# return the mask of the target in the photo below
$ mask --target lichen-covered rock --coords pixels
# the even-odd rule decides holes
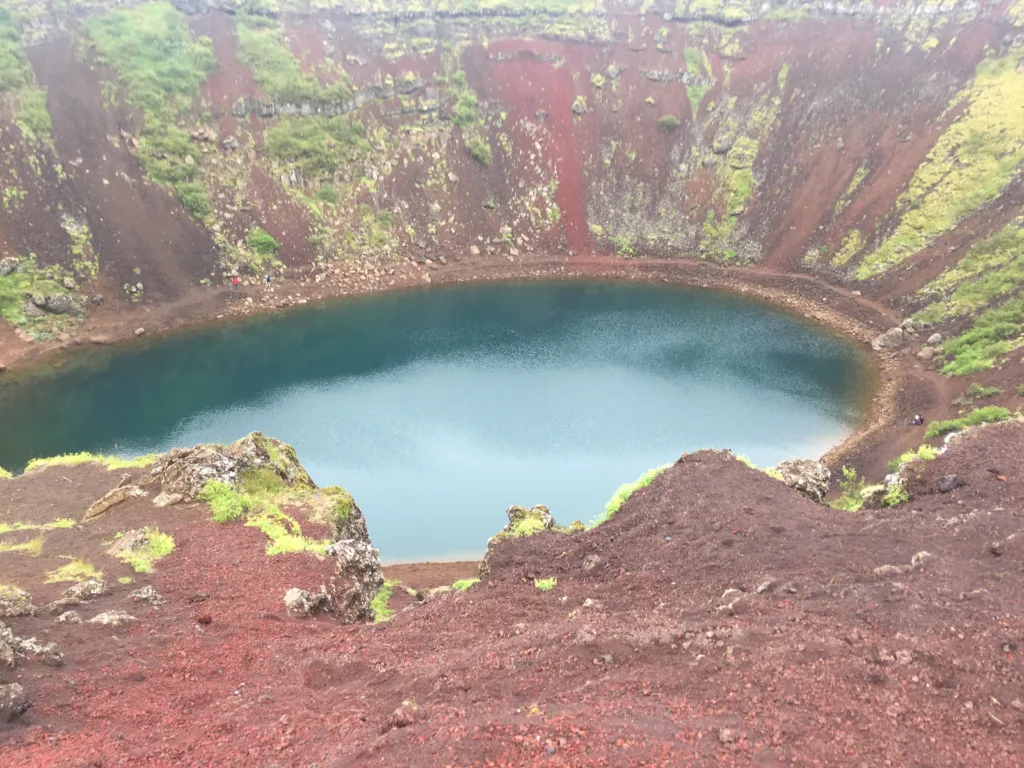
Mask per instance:
[[[31,595],[20,588],[9,585],[0,585],[0,618],[7,618],[25,616],[34,616],[38,613],[38,609],[31,601]]]
[[[17,270],[21,260],[17,257],[9,256],[0,259],[0,277],[5,276]]]
[[[803,459],[783,461],[775,467],[774,471],[782,482],[810,499],[819,503],[823,502],[828,491],[831,478],[830,471],[820,462]]]
[[[288,614],[294,618],[304,618],[314,614],[331,610],[331,598],[322,586],[320,592],[314,593],[304,589],[294,588],[288,589],[284,596],[284,603]]]
[[[0,723],[9,722],[25,712],[31,706],[22,685],[15,683],[10,684],[0,685]]]
[[[902,346],[904,339],[904,329],[901,327],[893,327],[873,339],[871,343],[872,348],[876,351],[880,351],[886,349],[894,349]]]
[[[111,610],[99,614],[88,620],[88,623],[104,626],[118,627],[133,623],[137,621],[135,617],[123,611],[117,610]]]
[[[83,523],[104,513],[111,507],[121,503],[130,498],[136,498],[145,495],[145,492],[137,486],[133,485],[125,485],[113,489],[91,505],[82,518]]]
[[[71,296],[62,293],[52,295],[47,298],[44,304],[44,308],[49,312],[56,314],[65,314],[71,309],[72,305]]]
[[[164,493],[162,492],[153,499],[153,504],[158,507],[165,507],[174,505],[182,502],[185,498],[180,493]]]
[[[59,615],[56,620],[56,623],[63,624],[79,624],[83,622],[79,614],[73,610],[69,610]]]
[[[110,589],[107,583],[100,579],[87,579],[68,588],[64,593],[64,597],[79,601],[89,600],[109,593]]]
[[[375,615],[370,603],[384,583],[384,578],[380,564],[378,551],[371,546],[367,540],[349,539],[335,542],[328,547],[327,553],[335,558],[335,572],[326,591],[330,599],[333,612],[344,623],[354,623],[374,620]]]
[[[240,472],[252,468],[270,468],[291,487],[304,487],[312,489],[316,487],[297,459],[294,449],[285,443],[269,438],[256,431],[227,446],[209,445],[203,444],[190,448],[172,450],[158,459],[151,468],[150,480],[160,482],[163,494],[179,494],[186,500],[194,499],[209,481],[216,480],[234,486]]]
[[[481,578],[486,577],[490,572],[489,558],[493,548],[499,541],[533,535],[545,531],[550,530],[555,527],[555,520],[548,508],[542,505],[538,505],[530,508],[519,506],[511,506],[505,511],[509,521],[503,529],[489,539],[486,552],[479,568],[479,574]]]
[[[166,600],[158,593],[152,585],[148,585],[130,593],[128,597],[133,601],[145,603],[155,606],[166,604]]]
[[[50,666],[58,667],[64,665],[64,658],[55,643],[41,644],[33,638],[21,638],[14,635],[12,630],[0,621],[0,666],[15,667],[16,656],[34,656],[44,663]]]

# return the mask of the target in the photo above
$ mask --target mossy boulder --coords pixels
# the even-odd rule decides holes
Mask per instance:
[[[562,533],[574,533],[581,532],[586,529],[581,521],[574,521],[570,526],[564,527],[557,525],[555,519],[547,507],[540,505],[528,508],[517,506],[509,507],[506,512],[509,522],[502,530],[490,538],[488,542],[487,551],[480,567],[480,578],[487,576],[490,572],[489,559],[493,549],[499,542],[531,536],[548,531],[554,531]]]

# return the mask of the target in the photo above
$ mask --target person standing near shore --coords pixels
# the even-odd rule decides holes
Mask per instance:
[[[238,276],[233,277],[233,286],[234,290],[238,290],[240,281]]]
[[[267,287],[269,287],[271,283],[271,277],[268,273],[265,276],[265,283]]]

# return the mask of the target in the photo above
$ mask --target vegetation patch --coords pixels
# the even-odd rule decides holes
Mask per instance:
[[[52,123],[46,104],[46,92],[37,86],[31,66],[23,52],[21,44],[21,22],[13,11],[7,8],[0,8],[0,98],[10,110],[18,127],[26,139],[47,143],[51,142]]]
[[[370,146],[364,137],[365,131],[363,124],[345,116],[329,117],[301,117],[288,116],[280,118],[265,133],[265,152],[272,161],[293,169],[307,181],[330,180],[340,168],[349,165],[359,156],[369,150]]]
[[[371,601],[370,606],[374,613],[374,622],[377,623],[388,621],[396,612],[389,607],[390,600],[395,589],[400,585],[400,581],[392,579],[387,579]]]
[[[65,321],[66,315],[56,319],[51,315],[36,319],[28,317],[25,311],[27,296],[36,295],[48,296],[68,292],[58,281],[60,268],[43,270],[37,266],[34,257],[21,257],[18,267],[6,275],[0,277],[0,316],[13,326],[23,327],[45,322],[50,323]]]
[[[710,62],[705,52],[699,49],[690,47],[685,49],[684,54],[686,65],[686,71],[689,76],[690,82],[686,86],[687,93],[693,115],[696,116],[703,98],[711,88],[710,78],[712,73]]]
[[[620,485],[610,500],[606,503],[604,512],[591,522],[591,528],[607,521],[618,512],[622,505],[633,493],[649,486],[655,478],[671,466],[667,464],[660,467],[650,469],[634,482]]]
[[[66,454],[53,457],[33,459],[28,463],[25,471],[29,472],[53,466],[71,466],[86,463],[95,463],[103,465],[109,471],[132,468],[144,468],[155,462],[160,454],[149,454],[132,458],[124,458],[84,452]]]
[[[177,124],[180,116],[188,112],[201,87],[216,64],[211,39],[193,37],[182,14],[167,2],[152,2],[130,8],[113,10],[86,20],[83,26],[101,60],[117,71],[126,101],[144,112],[145,126],[136,152],[151,179],[174,188],[185,207],[195,216],[204,218],[210,214],[209,203],[198,181],[200,155],[193,150],[188,132]]]
[[[57,529],[66,529],[74,527],[77,523],[75,520],[68,518],[60,518],[49,523],[43,524],[22,523],[18,522],[12,523],[0,523],[0,535],[12,532],[36,530],[43,531],[49,531]]]
[[[173,538],[169,534],[163,533],[154,527],[146,527],[138,536],[138,544],[121,549],[114,553],[116,557],[129,565],[138,573],[151,573],[153,564],[173,551],[175,544]],[[124,538],[124,533],[118,533],[116,539]]]
[[[13,477],[12,473],[0,466],[0,479],[9,479]]]
[[[452,589],[463,592],[468,591],[471,587],[480,582],[480,578],[471,578],[467,579],[458,580],[452,584]]]
[[[956,419],[930,422],[924,435],[929,438],[960,430],[969,427],[1009,420],[1013,415],[1008,409],[997,406],[986,406],[975,410],[963,417]]]
[[[888,467],[890,472],[896,473],[903,466],[918,461],[931,461],[939,455],[939,449],[927,444],[923,444],[918,448],[904,453],[889,463]]]
[[[953,100],[951,108],[967,100],[969,104],[963,113],[941,137],[916,172],[900,201],[905,212],[894,232],[860,264],[855,273],[857,279],[867,279],[903,262],[935,238],[949,231],[963,218],[1000,195],[1024,160],[1024,71],[1017,65],[1024,53],[1024,46],[1013,46],[1003,57],[986,59],[978,65],[973,83]]]
[[[831,508],[853,512],[860,510],[863,505],[863,494],[866,484],[864,480],[858,477],[855,469],[844,466],[842,469],[843,479],[838,482],[842,492],[841,495],[830,503]]]
[[[7,553],[14,553],[18,552],[37,557],[41,555],[45,539],[45,536],[40,535],[28,541],[14,544],[4,542],[0,542],[0,554]]]
[[[680,123],[677,117],[673,115],[665,115],[658,119],[659,130],[663,133],[672,133],[678,130]]]
[[[971,328],[963,334],[943,343],[943,351],[948,361],[942,368],[942,373],[958,376],[973,374],[993,367],[999,358],[1024,345],[1024,296],[1018,296],[999,307],[991,309],[978,316]]]
[[[540,591],[544,592],[552,590],[557,584],[557,577],[552,577],[548,578],[534,578],[534,586]]]
[[[469,153],[477,162],[484,166],[489,166],[491,161],[491,148],[487,140],[477,135],[469,137],[466,141],[466,146]]]
[[[80,559],[68,556],[61,557],[69,562],[57,569],[49,573],[45,583],[73,582],[77,583],[91,579],[102,579],[102,572],[90,564]]]

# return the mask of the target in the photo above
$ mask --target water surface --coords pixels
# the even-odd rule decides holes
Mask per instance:
[[[865,358],[849,343],[802,320],[738,297],[685,289],[605,282],[555,282],[440,288],[367,297],[74,356],[58,368],[6,377],[0,389],[0,466],[18,470],[32,457],[79,451],[134,455],[202,442],[229,442],[255,429],[290,443],[318,485],[340,484],[353,493],[368,519],[372,538],[386,562],[478,556],[512,504],[547,504],[560,522],[592,519],[618,486],[686,451],[704,447],[731,448],[765,467],[791,457],[818,457],[854,429],[869,383]]]

